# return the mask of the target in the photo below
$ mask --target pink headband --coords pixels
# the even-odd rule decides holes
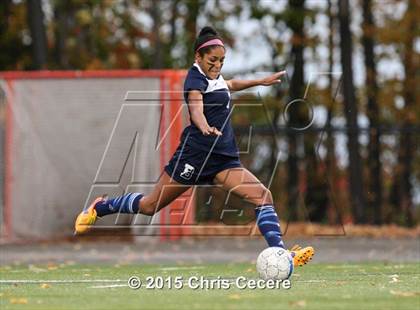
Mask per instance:
[[[217,45],[221,46],[225,47],[224,46],[223,42],[219,39],[214,39],[210,40],[204,43],[197,48],[196,51],[200,50],[202,48],[212,45]]]

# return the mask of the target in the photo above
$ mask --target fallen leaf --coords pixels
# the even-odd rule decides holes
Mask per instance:
[[[230,300],[231,299],[238,300],[241,298],[239,294],[233,294],[228,296]]]
[[[414,292],[409,292],[397,291],[391,290],[390,292],[392,295],[404,297],[413,297],[419,295],[420,295],[420,291]]]
[[[28,302],[26,298],[11,298],[10,301],[11,304],[27,304]]]
[[[299,300],[297,301],[289,302],[290,307],[291,306],[302,307],[306,307],[306,301],[304,300]]]
[[[335,284],[341,286],[345,284],[347,284],[347,282],[345,281],[336,281]]]

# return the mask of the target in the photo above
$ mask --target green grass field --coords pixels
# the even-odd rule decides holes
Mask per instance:
[[[187,288],[186,280],[191,276],[203,276],[208,279],[214,279],[218,277],[233,279],[239,276],[244,276],[249,279],[256,279],[255,267],[250,264],[180,265],[80,265],[70,263],[65,264],[33,265],[25,266],[21,265],[0,267],[0,309],[7,309],[287,309],[420,309],[420,263],[402,264],[389,263],[343,264],[312,264],[296,269],[292,276],[292,289],[247,289],[241,290],[237,288],[208,290]],[[181,289],[147,289],[143,287],[137,290],[130,289],[127,285],[127,279],[134,275],[143,280],[148,276],[157,276],[168,277],[183,276],[185,286]],[[33,281],[29,283],[16,283],[15,279]]]

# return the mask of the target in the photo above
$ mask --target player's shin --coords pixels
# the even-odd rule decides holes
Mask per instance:
[[[277,247],[286,248],[282,240],[282,235],[281,233],[279,220],[273,205],[263,205],[255,208],[256,218],[257,224],[261,233],[264,237],[270,247]]]
[[[139,209],[139,202],[144,195],[140,193],[128,193],[121,196],[101,201],[95,205],[95,209],[99,217],[111,214],[118,213],[125,213],[134,214],[138,213]]]

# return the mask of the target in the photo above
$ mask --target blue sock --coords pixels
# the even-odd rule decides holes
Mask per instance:
[[[139,193],[128,193],[121,196],[116,197],[102,202],[97,203],[95,207],[97,214],[100,217],[111,214],[118,213],[127,213],[134,214],[138,213],[139,209],[139,202],[143,195]]]
[[[256,217],[258,226],[261,233],[264,237],[270,247],[277,247],[286,248],[282,240],[282,236],[280,228],[279,220],[273,205],[263,205],[255,208]]]

